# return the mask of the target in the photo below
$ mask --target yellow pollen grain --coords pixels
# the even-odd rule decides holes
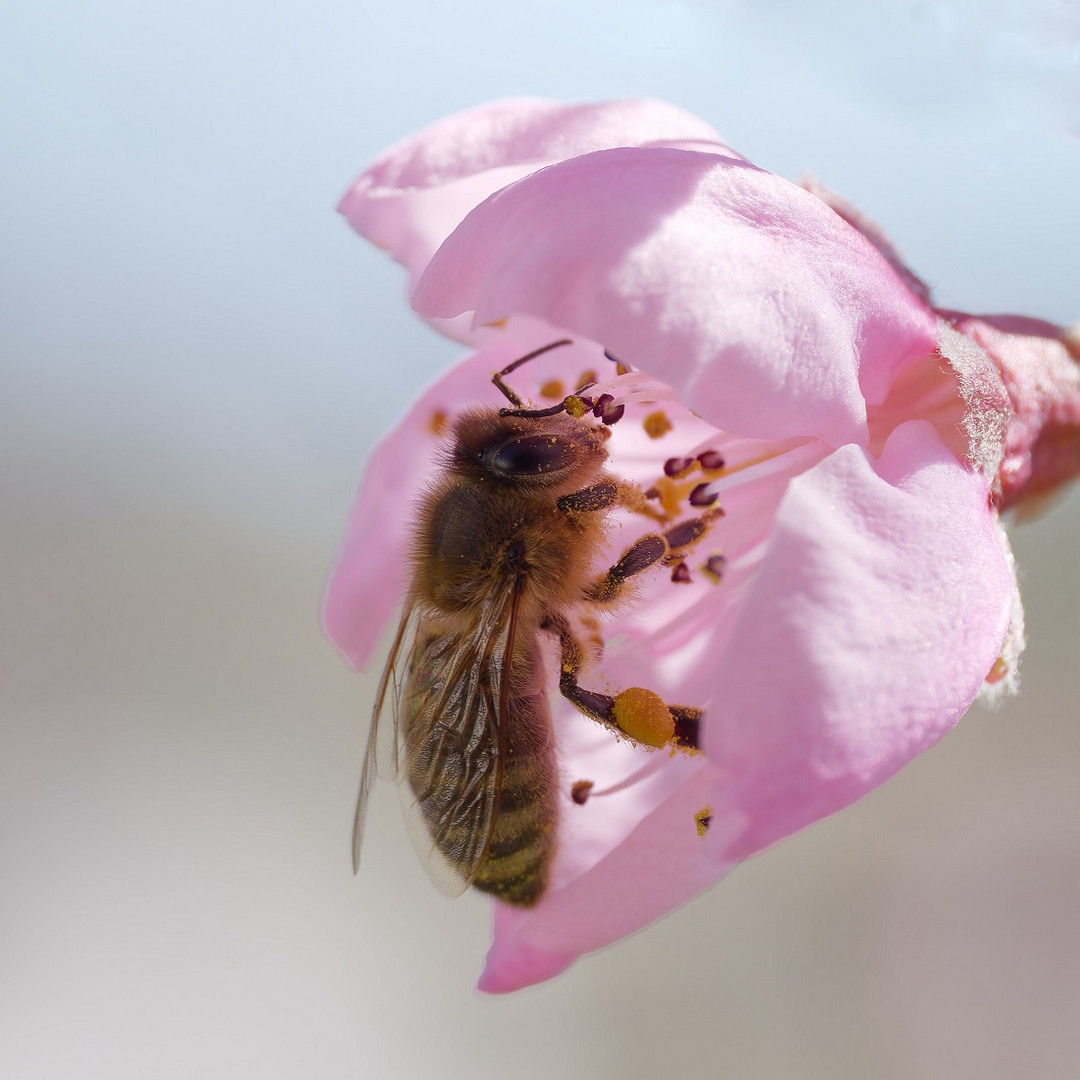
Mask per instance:
[[[647,746],[660,747],[667,743],[675,736],[675,719],[665,702],[653,691],[639,687],[630,687],[623,691],[615,698],[612,708],[613,720],[631,738]]]
[[[580,398],[574,394],[566,398],[565,403],[566,412],[573,418],[578,419],[587,414],[590,410]]]
[[[645,432],[650,439],[658,439],[673,429],[673,424],[662,410],[656,410],[645,416],[643,420],[643,425]]]
[[[706,835],[713,811],[711,804],[708,804],[701,810],[694,815],[696,829],[698,837],[702,838]]]
[[[564,398],[564,385],[562,381],[554,377],[542,384],[539,390],[541,396],[550,400],[558,400]]]

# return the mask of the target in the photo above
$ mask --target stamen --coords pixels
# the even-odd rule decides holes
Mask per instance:
[[[587,801],[591,793],[594,786],[594,781],[588,780],[580,780],[573,783],[571,790],[571,797],[574,803],[578,805],[584,805]]]
[[[718,450],[709,449],[697,455],[697,459],[703,469],[708,470],[719,470],[724,468],[725,464],[725,460],[722,454]]]
[[[709,491],[709,483],[701,483],[694,488],[690,493],[689,500],[690,505],[696,507],[705,507],[710,506],[716,502],[719,497],[718,493]]]
[[[673,569],[671,575],[671,580],[673,583],[688,584],[692,581],[690,570],[685,561],[680,561]]]
[[[593,415],[609,426],[617,422],[625,412],[625,405],[616,403],[613,395],[605,393],[597,399],[593,407]]]
[[[441,410],[436,410],[432,414],[428,422],[429,431],[436,436],[440,437],[444,434],[447,428],[449,420],[447,413]]]
[[[592,787],[588,798],[594,799],[616,794],[630,789],[666,768],[668,759],[666,755],[649,754],[638,757],[640,764],[625,776],[604,788]],[[686,749],[680,745],[674,749]]]
[[[717,552],[710,555],[702,569],[713,582],[718,584],[722,579],[723,572],[727,559],[722,553]]]
[[[712,804],[708,804],[701,810],[694,815],[695,826],[699,837],[704,838],[711,823],[713,812]]]
[[[621,376],[630,373],[631,368],[619,360],[608,350],[604,348],[604,356],[616,365],[616,374]]]
[[[683,458],[671,458],[666,460],[663,467],[665,475],[672,478],[678,478],[691,470],[696,462],[694,458],[685,457]]]
[[[592,409],[592,403],[584,400],[576,394],[568,396],[562,404],[568,414],[576,419],[579,419],[587,414]]]
[[[565,395],[564,385],[561,379],[556,378],[552,378],[540,386],[539,391],[540,396],[552,400],[561,400]]]

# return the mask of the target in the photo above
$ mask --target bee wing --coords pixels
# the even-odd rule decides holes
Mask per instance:
[[[446,896],[458,896],[472,883],[487,857],[492,840],[502,784],[504,757],[503,723],[507,708],[511,664],[521,586],[511,577],[500,582],[481,603],[476,619],[466,634],[433,637],[416,650],[406,692],[418,706],[406,723],[399,724],[401,777],[410,835],[421,861],[433,882]]]
[[[352,853],[354,874],[359,870],[362,843],[371,788],[376,775],[386,778],[396,777],[398,773],[397,703],[405,681],[404,675],[412,661],[416,647],[415,638],[417,615],[415,605],[407,602],[381,677],[375,700],[361,775],[352,836]],[[388,697],[393,706],[392,724],[388,727],[380,722]],[[403,649],[406,640],[411,644]]]

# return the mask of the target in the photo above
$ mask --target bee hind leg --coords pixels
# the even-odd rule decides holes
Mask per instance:
[[[575,707],[619,736],[649,747],[676,746],[693,750],[700,749],[699,733],[702,710],[692,707],[666,704],[654,692],[638,687],[632,687],[615,696],[585,688],[577,682],[587,653],[575,636],[568,621],[561,615],[551,614],[541,626],[559,638],[561,656],[559,685],[560,691]]]

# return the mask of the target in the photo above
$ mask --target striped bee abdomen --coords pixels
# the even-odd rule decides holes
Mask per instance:
[[[513,684],[503,716],[496,718],[492,710],[499,698],[495,688],[484,684],[480,693],[472,680],[487,684],[489,669],[469,670],[460,684],[446,688],[444,654],[453,651],[452,635],[431,638],[418,650],[404,699],[405,756],[409,783],[428,834],[454,874],[509,903],[528,907],[537,902],[545,887],[554,846],[557,814],[557,764],[549,708],[541,683],[542,671],[535,643],[520,650],[514,661]]]
[[[510,697],[504,732],[504,764],[493,836],[488,855],[474,882],[476,886],[509,903],[526,906],[536,903],[546,885],[554,846],[557,817],[557,768],[553,735],[548,702],[541,691]]]

